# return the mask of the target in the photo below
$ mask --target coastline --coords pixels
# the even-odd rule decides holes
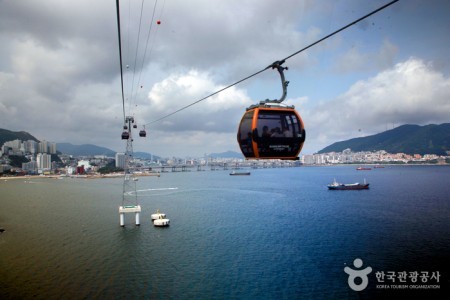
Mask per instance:
[[[85,179],[96,179],[113,178],[117,178],[124,177],[124,173],[115,173],[113,174],[107,174],[101,175],[103,174],[83,175],[36,175],[14,176],[2,176],[0,177],[0,181],[14,180],[19,179],[41,179],[39,178],[48,179],[62,179],[66,178]],[[140,173],[138,174],[133,174],[137,177],[152,176],[156,176],[160,177],[160,173]]]
[[[124,173],[112,173],[110,174],[101,174],[79,175],[32,175],[10,176],[0,176],[0,181],[14,180],[19,179],[37,179],[41,178],[48,179],[62,179],[66,178],[85,179],[94,179],[117,178],[124,177]],[[397,166],[405,167],[416,166],[450,166],[450,164],[428,164],[424,163],[416,164],[385,164],[365,163],[357,164],[351,163],[353,164],[312,164],[302,165],[298,167],[328,167],[363,166],[368,166],[376,168],[377,165],[382,168],[386,167]],[[161,172],[147,172],[145,173],[139,173],[133,174],[137,177],[152,176],[161,176]]]

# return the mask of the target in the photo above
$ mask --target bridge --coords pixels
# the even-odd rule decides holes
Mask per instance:
[[[217,162],[209,163],[204,165],[184,164],[176,164],[156,166],[147,167],[143,167],[142,169],[160,173],[175,172],[217,171],[224,170],[234,170],[246,168],[258,169],[261,168],[278,168],[297,167],[301,165],[295,161],[287,161],[277,160],[265,161],[259,160],[261,161],[248,161],[232,163],[224,162]]]

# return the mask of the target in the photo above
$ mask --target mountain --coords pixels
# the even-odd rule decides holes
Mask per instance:
[[[144,159],[150,159],[157,160],[161,159],[161,157],[153,155],[149,153],[145,152],[134,152],[133,155],[135,158]]]
[[[40,141],[29,133],[24,131],[16,132],[4,129],[0,129],[0,148],[5,142],[10,141],[16,140],[18,139],[23,141],[32,140],[38,142]]]
[[[389,153],[426,154],[446,155],[446,151],[450,151],[450,123],[445,123],[440,125],[432,124],[423,126],[415,125],[403,125],[393,129],[377,134],[370,136],[358,138],[354,138],[349,140],[337,142],[319,151],[318,153],[341,152],[349,147],[353,152],[385,150]]]
[[[57,143],[57,151],[61,152],[61,153],[70,155],[79,156],[85,156],[104,155],[110,157],[114,157],[116,153],[116,152],[107,148],[94,145],[91,144],[75,145],[68,143]]]

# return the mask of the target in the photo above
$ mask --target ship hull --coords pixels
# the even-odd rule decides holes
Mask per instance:
[[[358,190],[369,189],[369,184],[341,184],[339,185],[328,185],[328,189],[331,190]]]

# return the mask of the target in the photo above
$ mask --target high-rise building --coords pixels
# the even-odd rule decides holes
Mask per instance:
[[[44,153],[39,153],[36,158],[38,169],[51,169],[51,155]]]
[[[27,171],[32,172],[37,170],[38,169],[37,164],[37,162],[35,161],[29,161],[31,162],[23,163],[22,164],[22,169],[23,171]]]
[[[116,153],[115,160],[116,160],[115,165],[118,169],[119,168],[125,169],[125,153]]]
[[[28,140],[23,143],[24,144],[24,148],[26,153],[36,154],[38,151],[38,143],[36,141],[32,140]]]
[[[56,143],[52,142],[51,141],[48,145],[49,149],[48,147],[48,153],[52,154],[56,154],[57,149],[56,147]]]
[[[39,153],[48,153],[48,145],[49,143],[47,141],[43,140],[39,143]]]

